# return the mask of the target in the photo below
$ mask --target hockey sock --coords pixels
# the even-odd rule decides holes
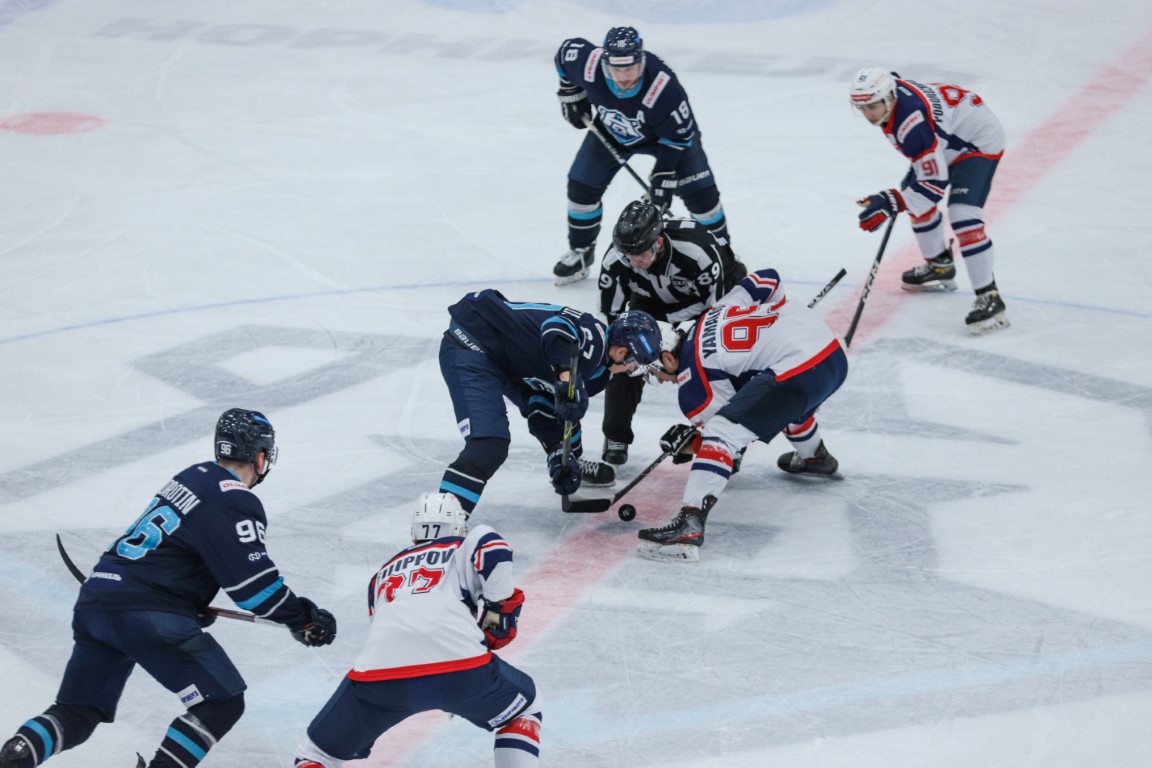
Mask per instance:
[[[90,737],[98,723],[108,720],[95,708],[81,705],[55,704],[42,714],[24,723],[18,730],[14,739],[21,740],[28,745],[29,757],[25,760],[18,760],[15,764],[21,768],[31,768],[40,764],[52,756],[82,743]]]
[[[219,701],[210,701],[194,706],[182,715],[173,720],[156,754],[149,764],[149,768],[192,768],[200,763],[211,749],[232,727],[239,719],[244,710],[244,699],[242,694]]]
[[[469,514],[473,511],[483,492],[487,480],[491,478],[508,457],[509,441],[502,438],[490,437],[477,437],[467,439],[464,448],[457,458],[446,470],[440,483],[439,492],[453,494],[460,500],[462,508]]]
[[[496,768],[534,768],[538,763],[540,744],[540,733],[543,713],[538,712],[519,716],[498,730],[495,735],[494,760]]]
[[[783,431],[785,436],[800,456],[806,459],[814,457],[821,441],[818,425],[812,416],[803,422],[787,426]]]

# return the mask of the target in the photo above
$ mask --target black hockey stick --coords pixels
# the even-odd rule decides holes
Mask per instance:
[[[261,618],[249,613],[214,607],[208,607],[208,613],[219,618],[225,618],[272,626],[284,626],[277,622]],[[76,580],[82,584],[87,580],[86,576],[74,563],[64,548],[60,535],[56,534],[57,549],[65,565]]]
[[[838,283],[842,278],[846,276],[846,269],[842,268],[839,271],[813,299],[808,303],[807,307],[812,308],[824,298]]]
[[[646,467],[622,489],[609,498],[577,499],[571,500],[564,511],[574,513],[601,513],[608,510],[629,492],[663,461],[674,453],[671,451],[666,451],[661,454]]]
[[[858,325],[873,282],[878,272],[883,255],[898,214],[892,216],[886,229],[871,269],[865,281],[855,313],[847,332],[844,337],[845,346],[849,347]]]
[[[586,118],[585,123],[589,131],[595,135],[603,145],[612,155],[619,165],[625,169],[644,190],[647,195],[651,198],[651,191],[648,185],[631,167],[628,162],[611,143],[609,139],[600,132],[591,118]]]
[[[565,421],[564,426],[562,462],[562,471],[567,468],[568,463],[571,453],[572,436],[575,428],[575,422]],[[577,341],[570,362],[568,388],[568,400],[573,400],[575,393],[576,377],[578,372],[579,358],[579,341]],[[565,493],[562,497],[562,510],[566,512],[570,511],[571,502],[569,495]]]

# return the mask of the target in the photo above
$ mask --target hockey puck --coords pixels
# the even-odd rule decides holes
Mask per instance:
[[[625,522],[629,522],[635,519],[637,511],[633,505],[627,504],[619,506],[618,513],[619,519]]]

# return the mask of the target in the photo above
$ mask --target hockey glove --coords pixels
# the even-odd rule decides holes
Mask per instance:
[[[306,620],[304,625],[301,629],[292,631],[292,636],[299,642],[310,647],[317,647],[331,644],[336,636],[337,626],[335,617],[327,610],[318,608],[311,600],[301,597],[300,601],[305,611]]]
[[[480,626],[484,634],[489,649],[496,650],[505,647],[515,639],[517,634],[518,617],[524,602],[524,593],[517,587],[511,596],[502,601],[494,602],[484,601],[484,612],[481,617]]]
[[[905,202],[897,189],[889,189],[856,201],[865,210],[859,214],[859,225],[862,230],[871,232],[879,228],[890,218],[895,216],[900,212],[906,210]]]
[[[673,463],[680,464],[692,461],[699,446],[700,436],[699,431],[689,425],[677,424],[669,428],[660,439],[660,446],[663,451],[671,454]]]
[[[650,187],[650,202],[658,208],[662,214],[670,208],[677,183],[674,171],[653,172],[649,177]]]
[[[574,127],[578,129],[585,129],[592,116],[591,105],[584,90],[576,86],[561,86],[557,93],[560,103],[563,117]]]
[[[549,472],[553,486],[557,494],[566,495],[571,495],[579,488],[582,478],[582,469],[574,453],[570,452],[567,463],[564,462],[562,446],[553,450],[547,457]]]
[[[570,422],[578,422],[583,418],[589,406],[589,398],[582,378],[575,372],[570,372],[570,381],[567,382],[557,379],[554,385],[554,410],[558,420]]]
[[[217,616],[207,604],[196,608],[196,614],[195,619],[198,625],[202,628],[206,628],[212,625],[216,620]]]

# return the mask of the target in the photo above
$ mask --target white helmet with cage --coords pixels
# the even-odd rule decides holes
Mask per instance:
[[[883,101],[890,111],[895,99],[895,79],[891,73],[879,67],[868,67],[859,70],[852,83],[850,90],[850,99],[853,106],[857,108]],[[887,110],[882,118],[887,118]]]
[[[449,493],[423,493],[420,498],[418,505],[412,516],[411,529],[413,542],[417,543],[445,537],[464,537],[467,533],[468,514],[463,510],[457,497]]]

